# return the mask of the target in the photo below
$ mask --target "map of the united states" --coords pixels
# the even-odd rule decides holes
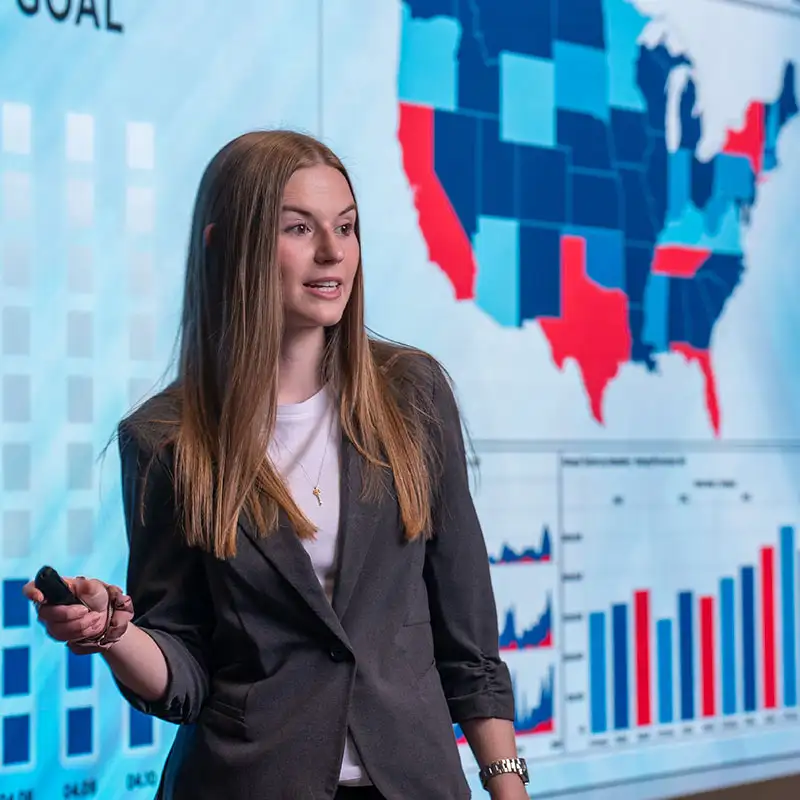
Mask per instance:
[[[672,54],[666,45],[639,43],[646,21],[627,0],[405,0],[403,14],[399,85],[399,136],[405,173],[413,190],[419,223],[431,260],[447,275],[457,300],[473,302],[502,326],[540,325],[558,369],[570,358],[577,363],[593,417],[602,424],[605,392],[624,364],[634,362],[655,373],[659,354],[675,353],[702,370],[709,425],[718,436],[723,422],[711,355],[715,326],[744,276],[742,235],[762,183],[778,165],[775,149],[780,130],[798,112],[794,64],[786,63],[779,89],[771,102],[752,101],[741,126],[729,131],[723,149],[708,161],[696,157],[704,120],[697,112],[693,65],[685,56]]]

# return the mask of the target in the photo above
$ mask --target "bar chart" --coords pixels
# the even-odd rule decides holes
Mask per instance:
[[[563,457],[562,605],[563,667],[566,747],[569,752],[614,753],[637,749],[640,768],[645,770],[651,752],[653,773],[739,761],[744,751],[762,758],[789,752],[799,726],[797,609],[800,593],[800,495],[793,480],[800,475],[800,456],[794,453],[764,451],[665,455],[584,455]]]
[[[675,595],[675,616],[652,620],[650,590],[637,590],[629,603],[614,604],[609,611],[592,611],[589,615],[589,660],[591,695],[591,732],[597,734],[657,723],[663,724],[762,710],[797,708],[796,566],[798,557],[795,528],[783,525],[778,533],[778,544],[761,547],[757,564],[742,565],[737,576],[720,577],[717,595],[697,595],[689,589]],[[606,671],[609,651],[613,676],[611,697],[606,688]],[[628,711],[632,680],[636,717]],[[634,663],[634,675],[628,675],[628,663]],[[678,675],[672,670],[677,653]],[[676,685],[678,697],[677,708],[673,700]],[[780,630],[777,626],[777,605],[780,612]]]

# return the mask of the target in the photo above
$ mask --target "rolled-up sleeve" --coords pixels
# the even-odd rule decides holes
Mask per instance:
[[[437,366],[433,379],[434,407],[439,419],[440,468],[434,498],[432,538],[427,542],[425,574],[434,640],[435,659],[453,722],[458,723],[477,718],[514,719],[514,699],[509,671],[499,654],[497,614],[485,541],[470,492],[463,432],[455,398],[443,372]]]
[[[161,455],[154,456],[151,449],[143,445],[126,426],[120,425],[118,439],[120,451],[123,507],[129,546],[129,557],[126,590],[133,600],[135,624],[153,638],[165,656],[169,677],[166,694],[157,701],[147,702],[117,681],[120,691],[132,706],[143,712],[173,723],[190,723],[196,720],[208,692],[211,607],[201,551],[188,547],[183,540],[177,522],[173,478]]]

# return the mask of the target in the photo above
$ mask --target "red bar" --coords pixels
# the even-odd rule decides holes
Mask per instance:
[[[635,591],[634,600],[636,663],[637,712],[637,724],[641,726],[651,725],[650,650],[650,624],[649,591]]]
[[[715,658],[714,617],[714,599],[710,597],[700,597],[700,633],[701,639],[702,713],[704,717],[715,716]]]
[[[761,551],[762,592],[764,689],[764,702],[765,708],[776,708],[776,655],[775,632],[775,601],[774,578],[774,547],[763,547]]]

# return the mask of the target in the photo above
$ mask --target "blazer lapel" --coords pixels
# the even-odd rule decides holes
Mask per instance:
[[[256,548],[297,592],[316,614],[339,639],[348,644],[349,640],[319,582],[307,553],[283,512],[281,510],[279,528],[271,536],[260,537],[253,531],[248,523],[240,522],[240,528]]]
[[[364,565],[375,531],[376,505],[362,499],[363,459],[347,437],[342,435],[341,464],[339,546],[339,567],[333,597],[333,607],[339,619],[343,619],[358,579]]]

